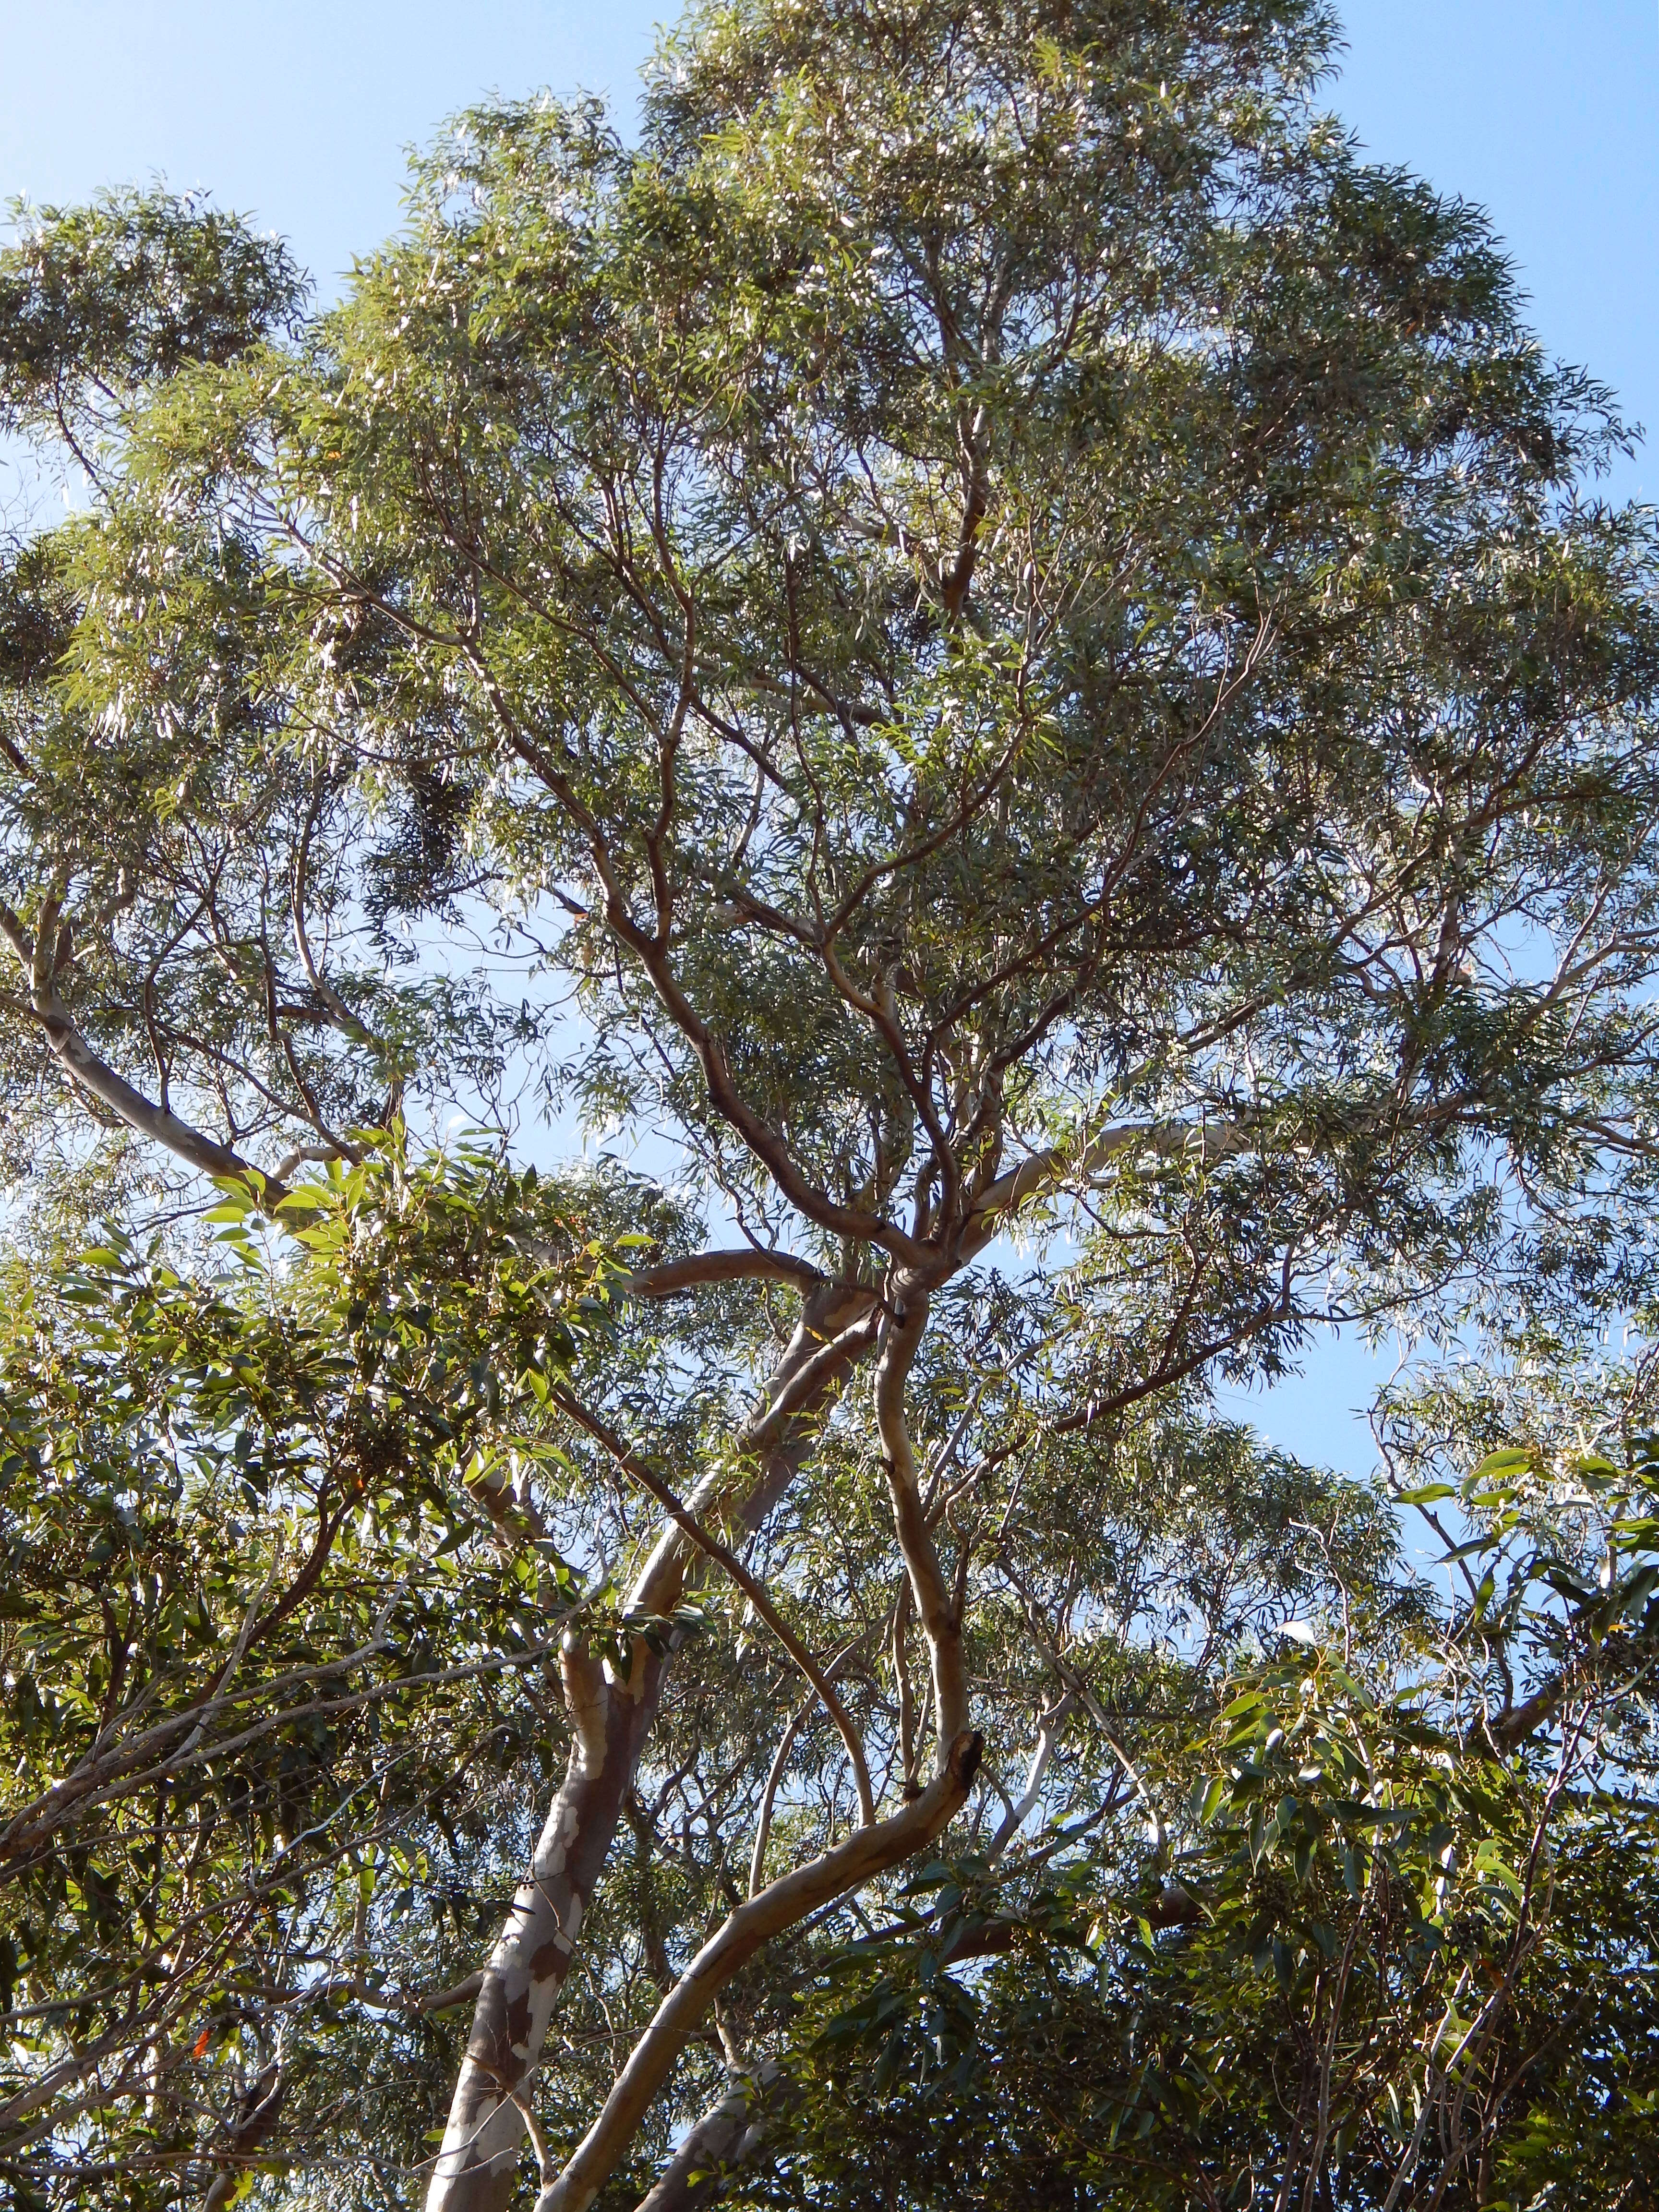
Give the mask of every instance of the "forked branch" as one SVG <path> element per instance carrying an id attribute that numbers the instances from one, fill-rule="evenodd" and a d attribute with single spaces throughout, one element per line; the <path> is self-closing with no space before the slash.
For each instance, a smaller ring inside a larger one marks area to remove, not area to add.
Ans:
<path id="1" fill-rule="evenodd" d="M 746 1596 L 814 1690 L 841 1735 L 853 1767 L 862 1820 L 866 1826 L 874 1821 L 875 1808 L 867 1766 L 859 1734 L 827 1677 L 777 1610 L 761 1583 L 731 1550 L 690 1512 L 658 1474 L 602 1420 L 563 1386 L 555 1386 L 552 1398 L 573 1421 L 602 1446 L 619 1468 L 662 1505 L 676 1525 L 709 1558 L 719 1564 Z"/>
<path id="2" fill-rule="evenodd" d="M 68 922 L 60 923 L 61 904 L 56 897 L 44 902 L 38 930 L 32 935 L 9 906 L 0 901 L 0 929 L 24 972 L 30 1009 L 58 1061 L 74 1084 L 137 1133 L 150 1139 L 192 1167 L 211 1176 L 235 1178 L 247 1183 L 268 1207 L 283 1195 L 279 1183 L 264 1177 L 233 1148 L 224 1146 L 143 1095 L 94 1051 L 70 1014 L 58 988 L 58 977 L 67 964 L 70 939 Z"/>

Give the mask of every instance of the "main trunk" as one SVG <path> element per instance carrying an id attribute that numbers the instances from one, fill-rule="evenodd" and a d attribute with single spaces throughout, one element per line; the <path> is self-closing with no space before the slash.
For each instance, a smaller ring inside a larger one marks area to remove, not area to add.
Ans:
<path id="1" fill-rule="evenodd" d="M 667 1661 L 636 1638 L 627 1680 L 616 1680 L 575 1638 L 568 1638 L 562 1662 L 573 1741 L 567 1770 L 482 1982 L 471 2033 L 427 2197 L 427 2212 L 505 2212 L 514 2193 L 531 2099 L 529 2090 L 553 2011 L 659 1703 Z M 872 1304 L 869 1292 L 826 1286 L 808 1298 L 799 1325 L 743 1440 L 753 1455 L 755 1480 L 737 1507 L 739 1525 L 753 1531 L 768 1518 L 811 1451 L 817 1413 L 839 1387 L 859 1346 L 825 1360 L 825 1349 Z M 668 1522 L 629 1596 L 629 1610 L 666 1616 L 679 1601 L 695 1556 L 679 1528 Z M 704 1512 L 733 1502 L 711 1480 L 689 1502 Z"/>
<path id="2" fill-rule="evenodd" d="M 567 1770 L 541 1832 L 529 1875 L 520 1885 L 486 1971 L 427 2200 L 428 2212 L 505 2212 L 515 2191 L 529 2097 L 524 2087 L 539 2057 L 551 2015 L 620 1816 L 622 1803 L 659 1699 L 664 1662 L 640 1648 L 628 1684 L 613 1682 L 583 1646 L 573 1643 L 563 1655 L 563 1673 L 574 1734 Z"/>

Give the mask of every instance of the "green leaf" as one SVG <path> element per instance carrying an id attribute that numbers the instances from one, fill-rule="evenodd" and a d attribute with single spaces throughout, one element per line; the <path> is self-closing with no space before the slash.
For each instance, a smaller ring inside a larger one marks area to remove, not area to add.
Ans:
<path id="1" fill-rule="evenodd" d="M 1532 1454 L 1524 1448 L 1508 1448 L 1488 1454 L 1478 1465 L 1468 1480 L 1471 1486 L 1499 1484 L 1504 1479 L 1523 1473 L 1532 1463 Z"/>

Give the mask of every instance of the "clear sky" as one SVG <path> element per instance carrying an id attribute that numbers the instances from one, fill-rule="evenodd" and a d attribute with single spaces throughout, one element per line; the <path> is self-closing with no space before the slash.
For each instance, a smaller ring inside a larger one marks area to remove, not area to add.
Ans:
<path id="1" fill-rule="evenodd" d="M 654 0 L 0 0 L 0 198 L 21 192 L 40 201 L 79 198 L 98 185 L 163 173 L 176 187 L 201 185 L 290 237 L 325 289 L 397 221 L 402 149 L 483 91 L 599 89 L 626 108 L 657 18 L 672 12 Z M 1659 216 L 1659 4 L 1654 0 L 1339 0 L 1351 50 L 1328 97 L 1377 159 L 1407 165 L 1489 207 L 1523 275 L 1546 343 L 1613 384 L 1634 416 L 1659 427 L 1659 304 L 1654 249 Z"/>
<path id="2" fill-rule="evenodd" d="M 412 0 L 0 0 L 0 199 L 75 200 L 102 185 L 162 174 L 176 187 L 200 185 L 289 238 L 327 297 L 352 260 L 396 225 L 403 149 L 482 93 L 586 89 L 606 93 L 626 118 L 639 64 L 666 9 L 649 0 L 467 0 L 463 7 Z M 1487 207 L 1516 263 L 1545 345 L 1613 385 L 1631 418 L 1652 427 L 1655 442 L 1610 487 L 1622 495 L 1659 496 L 1659 0 L 1346 0 L 1347 58 L 1327 98 L 1376 160 L 1407 167 Z M 1374 1370 L 1352 1346 L 1322 1347 L 1304 1380 L 1249 1408 L 1276 1440 L 1316 1457 L 1370 1462 L 1347 1410 L 1370 1397 Z"/>

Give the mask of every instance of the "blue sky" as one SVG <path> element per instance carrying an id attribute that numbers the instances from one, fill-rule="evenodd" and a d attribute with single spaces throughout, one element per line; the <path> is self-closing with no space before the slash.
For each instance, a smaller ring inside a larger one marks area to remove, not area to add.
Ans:
<path id="1" fill-rule="evenodd" d="M 0 199 L 75 200 L 102 185 L 163 173 L 175 187 L 200 185 L 289 237 L 328 296 L 351 261 L 397 222 L 403 149 L 482 93 L 584 88 L 608 93 L 623 115 L 661 8 L 640 0 L 577 8 L 556 0 L 470 0 L 464 9 L 416 0 L 0 0 Z M 1655 446 L 1619 472 L 1609 488 L 1622 496 L 1659 497 L 1659 0 L 1352 0 L 1341 9 L 1350 51 L 1327 99 L 1376 160 L 1405 166 L 1487 207 L 1516 263 L 1544 343 L 1613 385 L 1631 419 L 1652 426 Z M 1321 1346 L 1303 1380 L 1243 1407 L 1277 1441 L 1317 1458 L 1369 1465 L 1370 1443 L 1352 1417 L 1381 1376 L 1356 1346 Z"/>
<path id="2" fill-rule="evenodd" d="M 592 88 L 626 106 L 661 7 L 647 0 L 575 7 L 562 0 L 470 0 L 464 8 L 414 0 L 0 0 L 0 198 L 76 198 L 100 184 L 164 173 L 176 186 L 201 185 L 289 236 L 331 292 L 340 272 L 396 222 L 402 149 L 483 91 Z M 1659 221 L 1659 6 L 1655 0 L 1351 0 L 1341 9 L 1351 51 L 1329 100 L 1378 159 L 1407 165 L 1489 207 L 1521 268 L 1545 343 L 1613 383 L 1634 416 L 1659 428 L 1659 299 L 1656 299 L 1655 240 Z"/>

